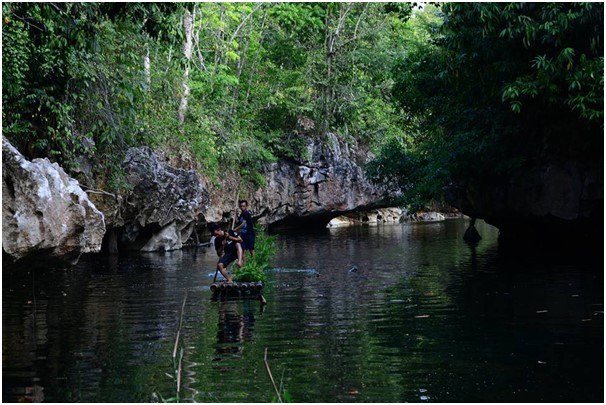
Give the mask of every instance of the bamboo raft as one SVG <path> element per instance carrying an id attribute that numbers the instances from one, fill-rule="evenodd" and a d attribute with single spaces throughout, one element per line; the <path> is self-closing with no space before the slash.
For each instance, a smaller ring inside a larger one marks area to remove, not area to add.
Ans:
<path id="1" fill-rule="evenodd" d="M 265 301 L 261 293 L 264 285 L 263 282 L 238 282 L 228 283 L 224 281 L 219 282 L 214 282 L 210 285 L 210 289 L 213 294 L 213 299 L 220 298 L 255 298 Z"/>

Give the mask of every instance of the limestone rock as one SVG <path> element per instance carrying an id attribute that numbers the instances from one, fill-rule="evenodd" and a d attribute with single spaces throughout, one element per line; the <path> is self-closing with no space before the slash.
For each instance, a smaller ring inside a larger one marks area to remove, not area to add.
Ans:
<path id="1" fill-rule="evenodd" d="M 123 166 L 127 173 L 127 179 L 133 190 L 126 196 L 123 204 L 122 217 L 125 226 L 121 229 L 119 243 L 128 250 L 155 251 L 180 249 L 190 236 L 196 223 L 203 218 L 203 214 L 208 208 L 209 195 L 198 175 L 194 170 L 177 169 L 163 163 L 149 147 L 131 148 L 127 153 Z"/>
<path id="2" fill-rule="evenodd" d="M 3 179 L 2 203 L 3 211 L 3 252 L 13 260 L 19 259 L 36 254 L 38 258 L 47 256 L 75 263 L 82 253 L 96 252 L 100 250 L 105 230 L 104 216 L 89 200 L 87 195 L 80 187 L 77 181 L 69 177 L 59 165 L 46 159 L 35 159 L 30 162 L 22 155 L 3 137 L 2 153 Z"/>
<path id="3" fill-rule="evenodd" d="M 121 215 L 121 208 L 123 201 L 123 196 L 119 194 L 114 194 L 99 190 L 87 189 L 86 191 L 89 197 L 89 200 L 94 204 L 96 208 L 104 214 L 106 228 L 107 230 L 120 227 L 124 225 L 124 222 Z"/>
<path id="4" fill-rule="evenodd" d="M 403 222 L 403 212 L 401 208 L 395 207 L 388 208 L 385 208 L 368 211 L 364 211 L 352 213 L 334 218 L 328 223 L 327 227 L 339 227 L 355 225 L 369 225 L 374 226 L 384 224 L 397 224 Z"/>
<path id="5" fill-rule="evenodd" d="M 271 165 L 267 173 L 267 186 L 255 192 L 251 207 L 266 214 L 264 221 L 272 226 L 309 226 L 314 225 L 325 226 L 331 219 L 350 212 L 388 207 L 387 198 L 387 191 L 372 184 L 365 176 L 362 165 L 369 157 L 355 145 L 348 145 L 331 133 L 323 140 L 315 139 L 309 142 L 307 155 L 311 157 L 306 162 L 298 162 L 282 160 Z"/>
<path id="6" fill-rule="evenodd" d="M 441 213 L 437 212 L 429 211 L 431 212 L 420 212 L 416 214 L 416 216 L 415 220 L 428 222 L 443 221 L 446 219 L 445 215 Z"/>
<path id="7" fill-rule="evenodd" d="M 327 223 L 327 228 L 331 228 L 344 227 L 350 226 L 361 225 L 362 223 L 359 219 L 346 215 L 341 215 L 330 220 L 328 224 Z"/>

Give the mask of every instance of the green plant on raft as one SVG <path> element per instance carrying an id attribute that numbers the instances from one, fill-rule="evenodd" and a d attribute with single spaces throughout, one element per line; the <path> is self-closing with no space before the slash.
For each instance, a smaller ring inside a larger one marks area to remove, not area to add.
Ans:
<path id="1" fill-rule="evenodd" d="M 266 281 L 267 275 L 264 271 L 277 252 L 277 243 L 275 237 L 267 234 L 263 230 L 258 224 L 255 230 L 256 234 L 255 249 L 255 256 L 253 257 L 247 254 L 244 265 L 240 268 L 236 266 L 234 268 L 234 280 L 241 282 L 245 282 Z"/>

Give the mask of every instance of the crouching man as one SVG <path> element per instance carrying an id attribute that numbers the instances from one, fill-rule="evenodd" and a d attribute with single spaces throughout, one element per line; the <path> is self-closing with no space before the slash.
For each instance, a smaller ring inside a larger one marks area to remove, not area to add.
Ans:
<path id="1" fill-rule="evenodd" d="M 227 271 L 228 265 L 237 260 L 237 265 L 242 267 L 242 259 L 243 253 L 241 244 L 243 240 L 235 230 L 225 231 L 216 223 L 211 223 L 209 227 L 210 234 L 215 237 L 214 244 L 217 254 L 220 258 L 217 264 L 217 271 L 221 273 L 228 283 L 232 283 L 233 281 Z"/>

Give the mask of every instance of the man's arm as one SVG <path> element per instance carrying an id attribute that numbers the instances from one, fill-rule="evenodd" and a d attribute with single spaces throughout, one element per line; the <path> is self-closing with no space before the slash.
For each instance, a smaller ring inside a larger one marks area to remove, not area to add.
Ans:
<path id="1" fill-rule="evenodd" d="M 246 211 L 245 212 L 241 214 L 242 221 L 238 226 L 234 228 L 235 231 L 239 231 L 245 226 L 248 224 L 252 224 L 252 218 L 250 212 Z M 247 227 L 247 229 L 250 229 L 250 227 Z"/>
<path id="2" fill-rule="evenodd" d="M 235 231 L 240 231 L 246 224 L 246 220 L 243 220 L 240 224 L 233 229 Z"/>
<path id="3" fill-rule="evenodd" d="M 215 238 L 214 245 L 218 257 L 220 257 L 223 255 L 224 251 L 224 246 L 225 240 L 223 239 Z"/>
<path id="4" fill-rule="evenodd" d="M 229 232 L 227 237 L 231 240 L 242 244 L 243 240 L 237 232 L 234 230 L 229 231 Z"/>

